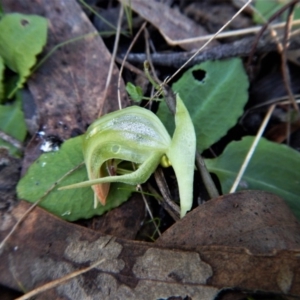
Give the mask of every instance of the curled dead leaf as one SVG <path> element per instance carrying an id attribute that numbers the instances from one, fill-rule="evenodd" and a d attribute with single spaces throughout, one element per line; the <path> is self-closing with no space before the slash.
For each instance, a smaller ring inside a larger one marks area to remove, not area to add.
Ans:
<path id="1" fill-rule="evenodd" d="M 283 199 L 273 194 L 262 191 L 242 191 L 237 193 L 225 195 L 211 200 L 200 206 L 191 212 L 184 218 L 175 224 L 170 228 L 158 239 L 156 243 L 162 246 L 183 249 L 196 250 L 203 246 L 212 245 L 220 245 L 234 247 L 243 247 L 247 249 L 252 253 L 261 254 L 271 253 L 275 251 L 286 249 L 297 249 L 300 244 L 300 225 L 296 218 L 286 204 Z"/>

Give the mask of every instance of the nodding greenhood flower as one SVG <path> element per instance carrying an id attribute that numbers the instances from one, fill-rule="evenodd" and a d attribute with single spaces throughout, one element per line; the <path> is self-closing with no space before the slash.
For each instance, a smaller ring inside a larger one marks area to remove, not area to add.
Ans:
<path id="1" fill-rule="evenodd" d="M 185 215 L 187 211 L 191 209 L 193 196 L 194 158 L 195 160 L 196 142 L 195 131 L 189 114 L 185 106 L 177 94 L 177 99 L 175 119 L 176 126 L 172 140 L 164 126 L 156 115 L 150 111 L 140 107 L 134 106 L 110 113 L 101 117 L 90 126 L 84 136 L 83 147 L 84 158 L 87 169 L 89 180 L 60 188 L 67 189 L 91 186 L 95 194 L 95 206 L 97 206 L 97 197 L 101 204 L 105 205 L 111 182 L 120 182 L 133 185 L 144 183 L 151 175 L 162 161 L 169 161 L 175 172 L 178 181 L 181 210 L 181 218 Z M 122 171 L 120 167 L 123 161 L 131 162 L 136 169 L 121 175 L 116 175 Z"/>

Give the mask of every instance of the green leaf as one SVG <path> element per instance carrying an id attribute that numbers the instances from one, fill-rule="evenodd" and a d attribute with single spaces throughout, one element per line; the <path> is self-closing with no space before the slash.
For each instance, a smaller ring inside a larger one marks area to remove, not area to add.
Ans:
<path id="1" fill-rule="evenodd" d="M 140 102 L 143 98 L 142 88 L 140 86 L 136 86 L 129 82 L 128 82 L 126 86 L 126 90 L 130 97 L 134 102 Z"/>
<path id="2" fill-rule="evenodd" d="M 197 142 L 197 150 L 201 152 L 208 148 L 226 134 L 229 129 L 236 124 L 238 118 L 242 115 L 244 106 L 248 98 L 248 79 L 243 66 L 242 62 L 238 57 L 233 59 L 218 61 L 208 61 L 195 66 L 184 73 L 184 74 L 171 88 L 176 92 L 178 92 L 189 112 L 195 127 Z M 158 115 L 170 133 L 173 131 L 174 125 L 173 119 L 165 103 L 161 103 L 158 111 Z"/>
<path id="3" fill-rule="evenodd" d="M 4 63 L 2 58 L 0 55 L 0 103 L 3 103 L 4 93 L 4 86 L 3 82 L 4 78 Z"/>
<path id="4" fill-rule="evenodd" d="M 76 182 L 85 181 L 88 179 L 85 165 L 84 165 L 60 182 L 40 204 L 40 206 L 63 219 L 70 221 L 74 221 L 83 218 L 90 218 L 96 215 L 100 215 L 125 202 L 133 191 L 135 187 L 120 183 L 112 184 L 107 203 L 105 206 L 100 205 L 94 210 L 93 203 L 94 195 L 91 187 L 58 191 L 57 188 Z M 68 140 L 64 143 L 59 151 L 42 154 L 38 160 L 32 164 L 25 176 L 19 182 L 17 188 L 18 197 L 26 200 L 30 202 L 35 202 L 50 188 L 52 184 L 56 182 L 66 173 L 78 165 L 83 162 L 82 145 L 82 136 Z"/>
<path id="5" fill-rule="evenodd" d="M 22 142 L 24 141 L 26 136 L 27 130 L 23 112 L 21 108 L 21 99 L 19 98 L 11 104 L 0 105 L 0 130 L 4 132 L 10 136 Z M 11 155 L 18 155 L 19 153 L 17 149 L 13 146 L 7 142 L 0 139 L 0 147 L 4 147 L 8 148 Z"/>
<path id="6" fill-rule="evenodd" d="M 248 189 L 252 189 L 268 191 L 278 195 L 284 198 L 296 216 L 300 219 L 300 177 L 299 173 L 300 165 L 300 153 L 285 145 L 277 144 L 262 138 L 259 143 L 249 164 L 239 186 L 238 190 Z M 230 143 L 225 150 L 222 155 L 217 158 L 205 160 L 208 170 L 217 175 L 221 183 L 224 195 L 229 192 L 232 185 L 253 141 L 254 137 L 245 137 L 240 141 Z"/>
<path id="7" fill-rule="evenodd" d="M 6 14 L 0 21 L 0 56 L 2 56 L 4 62 L 10 69 L 19 74 L 19 80 L 16 88 L 21 88 L 26 79 L 30 74 L 30 70 L 36 62 L 36 55 L 40 53 L 43 47 L 46 43 L 47 35 L 47 19 L 34 15 L 25 15 L 17 13 L 10 14 Z"/>
<path id="8" fill-rule="evenodd" d="M 291 1 L 289 0 L 274 0 L 270 1 L 262 0 L 256 0 L 254 4 L 254 6 L 266 20 L 267 20 L 285 5 Z M 253 17 L 253 21 L 259 24 L 261 24 L 265 23 L 265 22 L 258 13 L 254 13 Z M 294 12 L 294 19 L 299 19 L 300 15 L 300 9 L 299 5 L 296 5 Z M 281 14 L 280 19 L 281 21 L 285 21 L 287 16 L 287 15 L 286 11 L 285 13 Z"/>

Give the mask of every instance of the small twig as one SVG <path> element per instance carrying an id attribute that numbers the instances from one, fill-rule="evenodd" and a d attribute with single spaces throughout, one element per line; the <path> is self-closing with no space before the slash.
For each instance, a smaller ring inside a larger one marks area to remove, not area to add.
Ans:
<path id="1" fill-rule="evenodd" d="M 261 17 L 266 23 L 263 28 L 267 28 L 267 25 L 270 30 L 271 34 L 277 44 L 277 49 L 281 57 L 281 69 L 285 88 L 290 101 L 294 107 L 295 111 L 299 111 L 299 109 L 293 93 L 292 91 L 289 71 L 287 63 L 287 49 L 289 45 L 289 41 L 290 31 L 292 26 L 293 20 L 293 10 L 296 3 L 295 1 L 290 3 L 284 8 L 289 10 L 286 24 L 284 32 L 283 43 L 281 43 L 278 39 L 276 31 L 269 26 L 270 20 L 274 19 L 274 15 L 277 16 L 280 14 L 277 11 L 267 22 L 262 15 Z M 289 139 L 290 133 L 290 125 L 288 122 L 287 131 L 287 140 Z M 254 52 L 252 51 L 249 57 L 248 66 L 251 61 L 252 57 L 251 56 Z M 263 35 L 261 31 L 257 36 Z M 258 41 L 256 39 L 254 46 Z"/>
<path id="2" fill-rule="evenodd" d="M 47 283 L 42 286 L 31 291 L 22 296 L 15 299 L 16 300 L 26 300 L 30 298 L 48 290 L 56 287 L 75 277 L 76 277 L 89 271 L 96 267 L 102 263 L 107 259 L 104 258 L 99 261 L 86 268 L 73 272 L 61 278 L 52 281 Z"/>
<path id="3" fill-rule="evenodd" d="M 155 70 L 151 57 L 149 42 L 150 36 L 149 38 L 149 33 L 147 29 L 147 28 L 144 29 L 145 43 L 146 53 L 147 57 L 147 61 L 150 66 L 150 67 L 152 74 L 153 77 L 157 84 L 161 84 L 161 82 L 158 77 L 155 71 Z M 145 63 L 144 64 L 145 66 Z"/>
<path id="4" fill-rule="evenodd" d="M 178 40 L 174 40 L 168 39 L 167 42 L 171 45 L 175 46 L 176 45 L 180 45 L 192 43 L 209 40 L 213 37 L 216 39 L 220 39 L 232 37 L 242 36 L 252 34 L 259 32 L 262 28 L 262 26 L 254 26 L 256 27 L 251 27 L 243 29 L 234 30 L 223 32 L 214 37 L 215 34 L 213 34 L 197 37 Z M 278 29 L 283 28 L 286 24 L 286 22 L 281 22 L 273 25 L 269 25 L 274 29 Z M 300 24 L 300 20 L 297 20 L 293 21 L 292 25 L 295 26 Z"/>
<path id="5" fill-rule="evenodd" d="M 205 49 L 195 57 L 193 61 L 185 67 L 190 67 L 195 64 L 198 64 L 210 60 L 218 60 L 225 59 L 233 57 L 248 57 L 250 54 L 252 45 L 255 38 L 253 37 L 249 37 L 230 43 L 223 44 L 213 47 L 208 50 Z M 176 68 L 181 66 L 194 52 L 178 52 L 174 53 L 152 53 L 151 57 L 153 64 L 161 66 Z M 268 39 L 264 38 L 259 43 L 256 49 L 256 54 L 261 54 L 272 51 L 276 51 L 277 47 L 276 43 L 273 42 Z M 148 57 L 143 53 L 133 53 L 128 55 L 127 60 L 132 63 L 143 63 Z M 300 39 L 294 38 L 290 43 L 288 50 L 299 49 L 300 45 Z"/>
<path id="6" fill-rule="evenodd" d="M 5 141 L 12 145 L 16 148 L 22 151 L 23 150 L 23 146 L 22 142 L 21 142 L 18 140 L 9 135 L 4 132 L 0 130 L 0 138 Z"/>
<path id="7" fill-rule="evenodd" d="M 158 84 L 155 78 L 153 77 L 156 77 L 150 74 L 150 69 L 149 71 L 150 64 L 148 60 L 147 60 L 143 62 L 145 63 L 143 65 L 144 69 L 144 72 L 148 80 L 156 90 L 160 89 L 160 87 L 159 82 Z"/>
<path id="8" fill-rule="evenodd" d="M 120 34 L 121 30 L 121 26 L 123 17 L 124 9 L 122 4 L 120 10 L 119 14 L 117 28 L 114 45 L 112 56 L 110 64 L 106 82 L 105 89 L 103 96 L 103 99 L 105 99 L 107 95 L 108 90 L 111 80 L 114 66 L 115 60 L 116 55 L 119 43 Z M 103 105 L 101 109 L 99 112 L 98 116 L 99 118 L 102 114 L 102 111 Z M 119 104 L 120 105 L 121 101 Z"/>
<path id="9" fill-rule="evenodd" d="M 208 44 L 221 32 L 241 13 L 249 4 L 253 0 L 248 0 L 229 21 L 226 22 L 213 36 L 201 47 L 186 61 L 185 62 L 182 66 L 178 68 L 176 72 L 171 75 L 171 77 L 167 78 L 161 85 L 162 88 L 168 84 L 174 77 L 192 61 Z M 158 97 L 160 92 L 161 91 L 159 91 L 155 93 L 155 94 L 152 98 Z"/>
<path id="10" fill-rule="evenodd" d="M 179 206 L 172 201 L 168 187 L 167 183 L 164 176 L 163 172 L 161 168 L 157 168 L 157 169 L 154 174 L 155 180 L 163 198 L 163 200 L 161 204 L 168 212 L 172 218 L 177 222 L 180 218 L 180 210 Z"/>
<path id="11" fill-rule="evenodd" d="M 277 33 L 274 29 L 274 27 L 270 26 L 270 21 L 266 20 L 263 15 L 253 7 L 252 6 L 252 11 L 253 9 L 257 15 L 258 13 L 260 17 L 265 23 L 265 28 L 269 29 L 270 33 L 277 45 L 277 49 L 281 57 L 281 67 L 285 88 L 286 90 L 291 102 L 296 110 L 298 111 L 298 106 L 295 100 L 291 87 L 289 69 L 288 71 L 287 60 L 287 49 L 289 45 L 289 37 L 293 22 L 293 10 L 296 4 L 297 3 L 294 3 L 289 6 L 288 7 L 289 11 L 288 13 L 287 22 L 285 22 L 285 28 L 284 33 L 283 42 L 281 43 L 278 37 Z M 278 12 L 276 12 L 275 15 L 278 16 Z M 270 19 L 270 20 L 273 19 L 273 15 Z"/>
<path id="12" fill-rule="evenodd" d="M 158 226 L 155 221 L 151 210 L 149 206 L 145 196 L 141 185 L 137 185 L 138 190 L 140 191 L 144 202 L 147 210 L 156 230 L 159 236 L 161 236 L 161 232 Z"/>
<path id="13" fill-rule="evenodd" d="M 282 59 L 281 60 L 281 64 L 282 72 L 284 80 L 284 84 L 291 103 L 296 111 L 300 111 L 299 110 L 297 103 L 296 103 L 294 95 L 291 88 L 290 75 L 289 70 L 287 64 L 287 50 L 289 42 L 289 35 L 291 27 L 291 24 L 293 20 L 293 10 L 296 3 L 293 5 L 291 5 L 289 11 L 285 29 L 283 43 L 283 47 L 281 55 Z"/>
<path id="14" fill-rule="evenodd" d="M 126 68 L 132 72 L 136 74 L 145 78 L 146 78 L 146 77 L 143 71 L 131 64 L 118 57 L 116 57 L 115 60 L 117 62 L 121 65 L 123 63 Z"/>
<path id="15" fill-rule="evenodd" d="M 69 280 L 74 278 L 89 271 L 96 267 L 105 261 L 106 261 L 106 257 L 92 264 L 88 267 L 77 271 L 72 272 L 65 276 L 47 283 L 18 298 L 14 299 L 17 300 L 25 300 L 37 295 L 48 290 L 56 287 L 64 283 Z M 99 248 L 99 249 L 103 249 L 104 248 L 113 240 L 115 240 L 115 236 L 108 239 L 110 240 L 104 242 Z"/>
<path id="16" fill-rule="evenodd" d="M 172 202 L 173 207 L 170 207 L 166 201 L 166 199 L 158 193 L 154 187 L 153 187 L 149 182 L 147 186 L 149 190 L 149 191 L 151 194 L 151 196 L 155 197 L 155 198 L 158 202 L 163 208 L 163 209 L 167 211 L 167 212 L 176 223 L 180 218 L 178 214 L 177 215 L 177 211 L 179 207 L 171 198 L 167 200 Z"/>
<path id="17" fill-rule="evenodd" d="M 276 43 L 278 52 L 281 53 L 283 48 L 283 47 L 280 41 L 276 30 L 275 29 L 276 27 L 271 25 L 268 21 L 262 14 L 259 10 L 257 10 L 254 6 L 250 5 L 249 7 L 252 11 L 254 13 L 258 15 L 261 19 L 267 26 L 266 28 L 269 30 L 271 36 L 275 42 Z M 283 28 L 286 24 L 287 23 L 283 22 L 279 24 L 281 24 L 284 26 L 282 26 Z M 262 27 L 261 28 L 262 30 Z"/>
<path id="18" fill-rule="evenodd" d="M 163 88 L 163 92 L 165 99 L 165 101 L 167 105 L 169 110 L 170 110 L 171 114 L 175 116 L 176 112 L 176 100 L 174 94 L 174 93 L 169 86 L 163 84 L 162 86 Z"/>
<path id="19" fill-rule="evenodd" d="M 294 96 L 291 86 L 290 74 L 289 69 L 287 63 L 287 49 L 288 47 L 291 28 L 291 24 L 293 20 L 293 13 L 296 3 L 292 5 L 291 5 L 288 11 L 288 15 L 285 29 L 284 33 L 283 44 L 283 49 L 281 53 L 281 69 L 282 71 L 284 84 L 290 101 L 296 111 L 299 112 L 299 108 Z M 290 139 L 291 123 L 287 121 L 287 131 L 286 135 L 287 139 L 287 144 L 289 144 Z M 288 116 L 290 116 L 290 106 L 288 106 Z"/>
<path id="20" fill-rule="evenodd" d="M 239 120 L 240 125 L 241 124 L 247 115 L 251 112 L 255 110 L 272 104 L 289 105 L 290 105 L 290 101 L 288 100 L 287 96 L 282 96 L 284 97 L 275 98 L 264 102 L 254 106 L 248 109 Z M 296 94 L 295 97 L 296 103 L 299 104 L 300 102 L 300 94 Z"/>
<path id="21" fill-rule="evenodd" d="M 59 183 L 65 178 L 69 175 L 75 171 L 85 163 L 83 162 L 77 166 L 66 173 L 54 183 L 50 186 L 50 187 L 35 203 L 31 205 L 17 222 L 13 227 L 11 230 L 0 244 L 0 249 L 3 248 L 8 239 L 10 238 L 17 228 L 24 220 L 35 207 L 57 186 L 58 182 Z"/>
<path id="22" fill-rule="evenodd" d="M 300 1 L 298 0 L 294 0 L 284 6 L 280 9 L 272 16 L 269 19 L 267 23 L 262 26 L 260 30 L 256 36 L 252 46 L 251 50 L 249 54 L 248 63 L 247 61 L 247 65 L 248 69 L 253 59 L 253 57 L 259 41 L 261 37 L 265 31 L 268 27 L 270 23 L 280 15 L 292 5 L 293 5 Z M 286 22 L 285 23 L 286 25 Z"/>
<path id="23" fill-rule="evenodd" d="M 253 155 L 259 141 L 268 123 L 271 116 L 276 105 L 274 103 L 269 109 L 266 115 L 252 144 L 241 167 L 235 180 L 231 188 L 229 193 L 234 193 L 236 190 L 239 184 L 241 179 L 244 174 L 249 163 Z"/>
<path id="24" fill-rule="evenodd" d="M 127 60 L 127 56 L 128 56 L 133 46 L 136 42 L 141 33 L 145 27 L 147 23 L 148 22 L 144 22 L 135 36 L 126 52 L 126 53 L 123 59 L 119 73 L 118 80 L 118 86 L 117 90 L 118 100 L 119 109 L 122 109 L 121 96 L 121 89 L 120 91 L 121 84 L 121 80 L 124 67 L 125 61 Z"/>
<path id="25" fill-rule="evenodd" d="M 209 195 L 211 199 L 218 197 L 219 195 L 218 191 L 213 181 L 211 176 L 206 167 L 204 159 L 202 157 L 198 151 L 196 153 L 196 164 L 197 168 L 201 175 L 201 177 Z"/>
<path id="26" fill-rule="evenodd" d="M 223 31 L 241 12 L 250 4 L 252 0 L 248 0 L 238 11 L 234 16 L 221 27 L 208 41 L 194 53 L 171 77 L 167 78 L 169 79 L 164 83 L 166 84 L 170 82 L 180 71 L 184 68 L 201 52 L 215 37 L 219 35 L 219 33 Z"/>

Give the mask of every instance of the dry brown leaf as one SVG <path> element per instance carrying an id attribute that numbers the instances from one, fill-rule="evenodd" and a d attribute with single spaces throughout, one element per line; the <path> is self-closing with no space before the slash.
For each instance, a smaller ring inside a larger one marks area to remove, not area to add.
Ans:
<path id="1" fill-rule="evenodd" d="M 207 35 L 208 34 L 206 30 L 198 24 L 193 21 L 182 14 L 178 10 L 171 8 L 167 5 L 163 3 L 157 1 L 151 0 L 119 0 L 120 2 L 129 6 L 134 11 L 158 29 L 165 39 L 170 45 L 177 45 L 181 46 L 184 50 L 194 50 L 199 48 L 204 45 L 205 41 L 199 41 L 181 45 L 180 40 Z M 218 44 L 215 40 L 209 44 L 210 47 L 214 46 Z"/>
<path id="2" fill-rule="evenodd" d="M 191 212 L 184 218 L 168 229 L 156 242 L 159 245 L 180 249 L 187 249 L 196 251 L 203 246 L 212 245 L 219 245 L 231 247 L 243 247 L 256 254 L 269 254 L 279 250 L 294 249 L 298 249 L 300 244 L 300 224 L 287 206 L 283 199 L 273 194 L 262 191 L 242 191 L 236 193 L 218 197 L 207 202 Z"/>
<path id="3" fill-rule="evenodd" d="M 98 217 L 94 217 L 92 223 L 92 229 L 100 232 L 103 234 L 110 235 L 121 238 L 125 239 L 134 240 L 144 221 L 145 217 L 145 205 L 142 198 L 140 194 L 133 194 L 133 196 L 119 207 L 108 212 L 103 215 Z"/>
<path id="4" fill-rule="evenodd" d="M 290 135 L 300 129 L 300 120 L 296 120 L 295 122 L 289 122 L 291 123 L 285 122 L 278 124 L 274 125 L 270 130 L 269 129 L 265 135 L 266 138 L 277 143 L 281 143 L 288 139 L 288 135 Z"/>
<path id="5" fill-rule="evenodd" d="M 103 114 L 118 109 L 117 96 L 117 83 L 118 71 L 115 66 L 109 89 L 105 99 L 103 98 L 111 56 L 99 35 L 93 34 L 59 48 L 33 75 L 27 82 L 36 104 L 39 130 L 45 133 L 45 137 L 53 136 L 61 140 L 66 139 L 84 132 L 89 124 L 97 118 L 99 111 Z M 17 12 L 41 15 L 49 20 L 47 45 L 44 54 L 48 53 L 52 48 L 60 43 L 91 33 L 97 32 L 75 0 L 33 1 L 15 1 L 3 0 L 2 5 L 6 12 Z M 40 153 L 41 138 L 35 136 L 25 154 L 26 160 L 25 165 L 30 164 Z M 126 97 L 124 91 L 124 83 L 120 86 L 123 93 L 123 106 L 127 106 Z"/>
<path id="6" fill-rule="evenodd" d="M 20 284 L 28 291 L 45 283 L 64 276 L 73 271 L 82 269 L 101 259 L 106 259 L 103 263 L 91 271 L 73 279 L 65 284 L 42 294 L 38 299 L 101 299 L 107 297 L 111 299 L 150 299 L 167 298 L 175 295 L 184 297 L 188 296 L 194 299 L 213 299 L 222 288 L 236 288 L 242 291 L 260 291 L 289 295 L 300 295 L 300 249 L 290 250 L 278 250 L 271 253 L 255 255 L 245 248 L 226 246 L 199 246 L 196 251 L 180 250 L 178 244 L 172 249 L 164 248 L 156 244 L 131 241 L 114 238 L 97 233 L 86 228 L 65 222 L 47 213 L 40 208 L 36 208 L 28 217 L 11 237 L 1 252 L 0 277 L 0 284 L 9 287 L 20 290 Z M 28 203 L 22 202 L 9 213 L 10 218 L 17 220 L 28 207 Z M 4 223 L 0 234 L 0 241 L 4 238 L 8 230 Z M 199 229 L 194 226 L 190 231 L 195 234 Z M 232 209 L 237 211 L 238 207 Z M 187 248 L 186 244 L 182 247 Z"/>
<path id="7" fill-rule="evenodd" d="M 200 297 L 204 300 L 213 299 L 220 289 L 205 285 L 212 274 L 212 268 L 202 260 L 197 253 L 176 251 L 166 249 L 152 248 L 153 244 L 114 239 L 83 227 L 65 222 L 47 213 L 40 208 L 36 208 L 28 217 L 8 241 L 1 254 L 0 275 L 0 284 L 19 290 L 21 284 L 27 291 L 72 272 L 86 267 L 91 264 L 104 258 L 104 262 L 93 270 L 70 281 L 48 294 L 44 293 L 40 299 L 98 299 L 150 299 L 168 298 L 173 295 Z M 9 214 L 16 219 L 20 218 L 28 207 L 28 203 L 22 202 Z M 4 238 L 7 231 L 0 231 L 0 241 Z"/>

